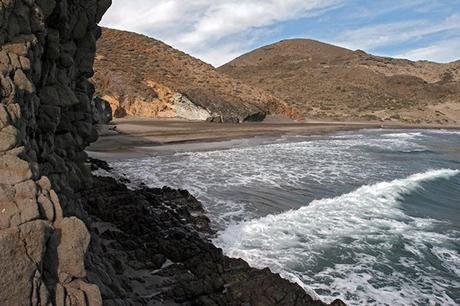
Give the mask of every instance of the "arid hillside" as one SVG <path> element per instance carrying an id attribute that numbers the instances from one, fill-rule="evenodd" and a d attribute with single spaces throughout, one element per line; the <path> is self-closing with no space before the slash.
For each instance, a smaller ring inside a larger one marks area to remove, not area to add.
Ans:
<path id="1" fill-rule="evenodd" d="M 189 119 L 232 122 L 253 121 L 262 120 L 267 113 L 287 113 L 293 115 L 294 111 L 288 110 L 280 99 L 266 93 L 261 89 L 246 85 L 241 81 L 233 79 L 216 71 L 212 66 L 190 56 L 154 39 L 138 34 L 104 28 L 102 32 L 102 37 L 97 43 L 97 54 L 95 64 L 95 75 L 93 79 L 96 85 L 98 95 L 111 103 L 115 117 L 122 117 L 126 115 L 148 117 L 180 117 Z"/>
<path id="2" fill-rule="evenodd" d="M 219 68 L 219 71 L 248 84 L 261 88 L 285 101 L 291 106 L 299 109 L 305 118 L 315 119 L 356 120 L 389 120 L 410 123 L 433 123 L 440 124 L 460 122 L 460 61 L 444 64 L 422 61 L 414 62 L 407 60 L 373 56 L 359 50 L 354 51 L 311 40 L 297 39 L 284 41 L 258 49 L 242 56 Z"/>

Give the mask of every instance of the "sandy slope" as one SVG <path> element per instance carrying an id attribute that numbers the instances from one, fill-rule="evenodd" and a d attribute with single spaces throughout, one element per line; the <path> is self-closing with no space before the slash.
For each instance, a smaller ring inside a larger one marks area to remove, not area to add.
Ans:
<path id="1" fill-rule="evenodd" d="M 460 121 L 460 62 L 441 64 L 425 61 L 414 62 L 407 60 L 375 56 L 359 51 L 353 51 L 312 40 L 299 39 L 284 41 L 260 48 L 244 55 L 221 67 L 217 70 L 251 85 L 259 87 L 281 98 L 291 106 L 297 108 L 306 118 L 332 118 L 338 120 L 388 120 L 409 123 L 451 124 Z"/>
<path id="2" fill-rule="evenodd" d="M 103 158 L 115 158 L 134 157 L 161 153 L 162 151 L 203 150 L 228 148 L 238 144 L 238 139 L 245 139 L 249 143 L 260 143 L 273 141 L 281 136 L 302 136 L 317 135 L 347 130 L 353 130 L 367 128 L 453 128 L 460 129 L 460 125 L 414 125 L 389 123 L 383 124 L 379 122 L 368 123 L 358 122 L 342 122 L 312 121 L 308 123 L 298 123 L 272 118 L 266 122 L 258 123 L 224 124 L 179 120 L 172 120 L 145 118 L 123 118 L 114 121 L 117 133 L 107 131 L 107 126 L 101 129 L 102 135 L 97 142 L 91 145 L 88 150 L 93 156 Z"/>

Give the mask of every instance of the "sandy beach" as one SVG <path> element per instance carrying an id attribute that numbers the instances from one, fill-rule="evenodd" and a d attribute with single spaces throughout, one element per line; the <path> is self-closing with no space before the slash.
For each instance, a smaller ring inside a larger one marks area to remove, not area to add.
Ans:
<path id="1" fill-rule="evenodd" d="M 148 156 L 160 152 L 190 150 L 194 151 L 227 148 L 241 143 L 242 138 L 249 143 L 269 142 L 282 136 L 311 136 L 351 130 L 384 128 L 389 129 L 460 129 L 460 125 L 407 125 L 396 123 L 368 122 L 335 122 L 313 121 L 302 123 L 276 118 L 270 118 L 264 122 L 235 124 L 225 123 L 221 124 L 195 121 L 142 118 L 125 118 L 114 120 L 110 126 L 103 126 L 100 130 L 101 137 L 87 149 L 89 155 L 97 158 L 112 159 Z"/>

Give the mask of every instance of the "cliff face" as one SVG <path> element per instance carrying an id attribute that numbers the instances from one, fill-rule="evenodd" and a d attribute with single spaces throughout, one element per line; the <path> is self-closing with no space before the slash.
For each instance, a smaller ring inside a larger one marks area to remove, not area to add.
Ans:
<path id="1" fill-rule="evenodd" d="M 95 64 L 95 75 L 93 79 L 97 88 L 97 94 L 111 103 L 115 117 L 122 117 L 127 115 L 149 117 L 180 117 L 188 119 L 232 122 L 253 121 L 263 120 L 267 113 L 285 113 L 294 116 L 296 112 L 285 105 L 282 100 L 259 89 L 248 85 L 218 72 L 211 66 L 152 38 L 133 33 L 108 29 L 103 29 L 101 39 L 97 42 L 98 49 Z"/>
<path id="2" fill-rule="evenodd" d="M 460 63 L 441 64 L 424 61 L 414 62 L 407 60 L 374 56 L 361 51 L 353 51 L 311 40 L 299 39 L 282 41 L 278 43 L 260 48 L 242 56 L 219 68 L 219 71 L 248 84 L 259 87 L 279 97 L 302 112 L 303 116 L 309 118 L 348 120 L 391 120 L 412 123 L 434 123 L 439 124 L 460 122 Z"/>
<path id="3" fill-rule="evenodd" d="M 95 53 L 95 43 L 100 34 L 97 24 L 105 11 L 111 5 L 111 0 L 0 0 L 0 7 L 0 239 L 0 305 L 100 305 L 102 302 L 98 287 L 82 281 L 85 276 L 84 256 L 90 241 L 90 235 L 83 222 L 73 216 L 81 214 L 77 193 L 88 186 L 91 173 L 84 163 L 87 157 L 84 148 L 98 137 L 93 125 L 91 103 L 94 87 L 88 80 L 93 74 L 92 66 Z"/>
<path id="4" fill-rule="evenodd" d="M 97 137 L 94 124 L 108 119 L 107 106 L 100 101 L 92 101 L 94 87 L 87 79 L 91 77 L 96 41 L 100 34 L 97 23 L 110 5 L 110 0 L 0 0 L 0 255 L 0 305 L 55 305 L 59 306 L 114 305 L 317 305 L 324 306 L 322 302 L 313 300 L 300 286 L 290 283 L 269 271 L 252 269 L 243 261 L 226 257 L 208 241 L 209 223 L 199 202 L 185 191 L 141 187 L 134 191 L 111 178 L 93 177 L 87 164 L 86 146 Z M 103 116 L 95 116 L 94 109 L 99 109 Z M 330 305 L 344 305 L 339 300 Z"/>

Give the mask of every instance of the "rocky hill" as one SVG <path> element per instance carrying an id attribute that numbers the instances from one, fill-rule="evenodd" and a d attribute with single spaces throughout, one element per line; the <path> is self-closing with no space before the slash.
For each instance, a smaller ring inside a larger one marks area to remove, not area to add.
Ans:
<path id="1" fill-rule="evenodd" d="M 97 54 L 95 64 L 95 75 L 92 79 L 96 85 L 97 94 L 111 103 L 115 118 L 127 115 L 149 117 L 180 117 L 190 119 L 232 122 L 253 121 L 262 120 L 268 112 L 293 114 L 280 99 L 259 89 L 246 85 L 241 81 L 235 80 L 218 72 L 211 66 L 152 38 L 133 33 L 104 28 L 102 32 L 102 36 L 97 45 Z"/>
<path id="2" fill-rule="evenodd" d="M 97 40 L 101 32 L 97 24 L 110 4 L 111 0 L 0 0 L 0 292 L 0 305 L 63 306 L 140 305 L 303 305 L 326 306 L 320 301 L 314 300 L 300 287 L 269 271 L 253 269 L 241 260 L 228 258 L 209 241 L 209 222 L 200 203 L 187 192 L 168 189 L 151 189 L 141 185 L 135 191 L 113 178 L 97 177 L 90 172 L 103 166 L 109 171 L 105 163 L 88 159 L 85 148 L 97 138 L 95 123 L 110 119 L 104 112 L 108 109 L 98 101 L 91 102 L 95 89 L 89 79 L 92 75 Z M 330 305 L 343 306 L 338 299 Z M 101 109 L 102 117 L 92 113 Z"/>
<path id="3" fill-rule="evenodd" d="M 451 123 L 460 122 L 460 61 L 447 64 L 441 64 L 425 61 L 414 62 L 407 60 L 374 56 L 359 50 L 353 51 L 312 40 L 297 39 L 282 41 L 253 51 L 234 60 L 217 70 L 248 84 L 258 87 L 282 99 L 300 111 L 304 117 L 316 119 L 358 120 L 391 120 L 412 123 Z"/>

